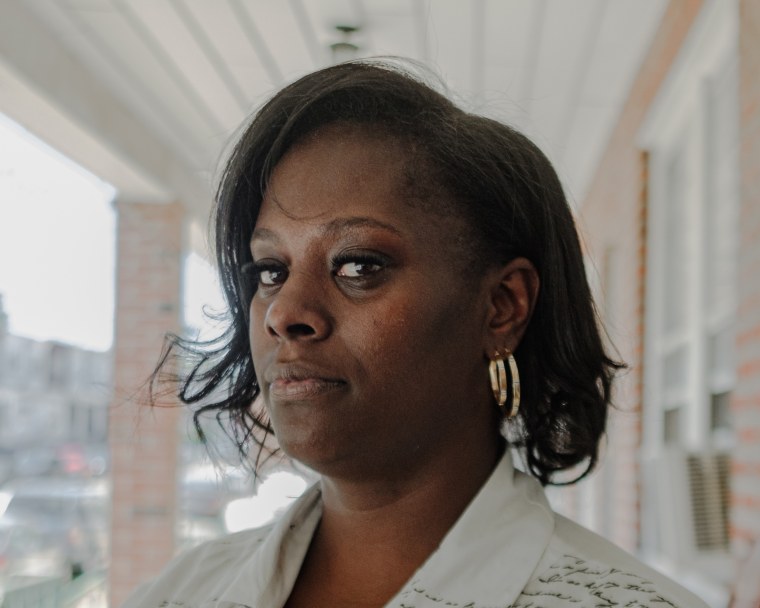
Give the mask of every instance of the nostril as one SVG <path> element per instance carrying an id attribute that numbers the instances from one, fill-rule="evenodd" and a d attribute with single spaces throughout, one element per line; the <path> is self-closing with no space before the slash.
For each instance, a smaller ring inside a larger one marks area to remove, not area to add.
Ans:
<path id="1" fill-rule="evenodd" d="M 316 333 L 314 328 L 306 324 L 300 323 L 295 324 L 291 324 L 287 326 L 287 331 L 290 337 L 306 337 L 314 335 Z"/>
<path id="2" fill-rule="evenodd" d="M 298 301 L 289 301 L 279 296 L 277 301 L 271 304 L 264 318 L 265 330 L 270 337 L 278 341 L 299 340 L 316 340 L 325 338 L 330 332 L 330 321 L 325 311 L 301 305 Z"/>

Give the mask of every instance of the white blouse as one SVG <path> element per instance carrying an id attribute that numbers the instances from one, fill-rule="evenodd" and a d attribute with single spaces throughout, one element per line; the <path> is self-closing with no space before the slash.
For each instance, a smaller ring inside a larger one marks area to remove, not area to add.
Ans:
<path id="1" fill-rule="evenodd" d="M 538 481 L 514 469 L 508 452 L 437 549 L 385 608 L 566 608 L 707 608 L 705 603 L 601 537 L 552 512 Z M 156 580 L 138 589 L 122 608 L 282 608 L 290 594 L 322 512 L 319 485 L 311 487 L 276 523 L 263 529 L 249 530 L 211 541 L 175 558 Z"/>

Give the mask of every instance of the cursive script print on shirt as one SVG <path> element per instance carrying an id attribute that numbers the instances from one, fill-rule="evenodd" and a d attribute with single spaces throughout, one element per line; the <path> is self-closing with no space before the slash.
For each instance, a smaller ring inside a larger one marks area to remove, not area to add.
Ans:
<path id="1" fill-rule="evenodd" d="M 531 581 L 514 604 L 509 608 L 557 608 L 569 606 L 581 608 L 681 608 L 660 593 L 654 584 L 640 576 L 617 569 L 601 565 L 596 565 L 580 558 L 565 554 L 561 559 L 553 564 L 543 573 Z"/>
<path id="2" fill-rule="evenodd" d="M 661 594 L 653 583 L 637 575 L 618 569 L 596 564 L 571 555 L 564 555 L 538 576 L 532 579 L 515 602 L 509 605 L 490 606 L 480 603 L 476 600 L 466 602 L 454 601 L 414 583 L 402 596 L 399 608 L 425 608 L 429 606 L 460 608 L 667 608 L 688 608 L 677 605 Z"/>

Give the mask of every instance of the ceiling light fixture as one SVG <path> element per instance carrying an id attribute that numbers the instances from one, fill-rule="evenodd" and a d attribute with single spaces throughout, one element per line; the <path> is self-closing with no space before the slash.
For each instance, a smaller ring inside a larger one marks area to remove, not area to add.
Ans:
<path id="1" fill-rule="evenodd" d="M 332 52 L 332 62 L 335 64 L 351 60 L 356 58 L 359 48 L 358 46 L 350 41 L 352 34 L 359 30 L 359 26 L 338 25 L 334 28 L 341 33 L 343 39 L 330 45 Z"/>

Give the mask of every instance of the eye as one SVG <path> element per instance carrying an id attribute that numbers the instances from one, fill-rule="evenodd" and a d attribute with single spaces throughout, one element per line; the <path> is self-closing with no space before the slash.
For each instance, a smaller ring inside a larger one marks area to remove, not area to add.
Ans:
<path id="1" fill-rule="evenodd" d="M 388 267 L 388 260 L 379 255 L 369 254 L 346 253 L 337 257 L 333 262 L 334 272 L 335 276 L 351 280 L 366 280 L 374 278 L 383 272 Z"/>
<path id="2" fill-rule="evenodd" d="M 288 272 L 286 267 L 282 263 L 272 260 L 260 260 L 248 263 L 243 266 L 243 273 L 252 278 L 259 286 L 266 287 L 270 287 L 280 285 L 287 279 Z"/>
<path id="3" fill-rule="evenodd" d="M 270 269 L 264 268 L 259 271 L 258 276 L 258 280 L 261 285 L 271 286 L 279 283 L 283 280 L 285 273 L 283 270 L 277 269 Z"/>
<path id="4" fill-rule="evenodd" d="M 336 272 L 337 277 L 338 276 L 349 278 L 358 278 L 371 275 L 381 270 L 382 266 L 376 263 L 359 261 L 351 261 L 341 265 Z"/>

